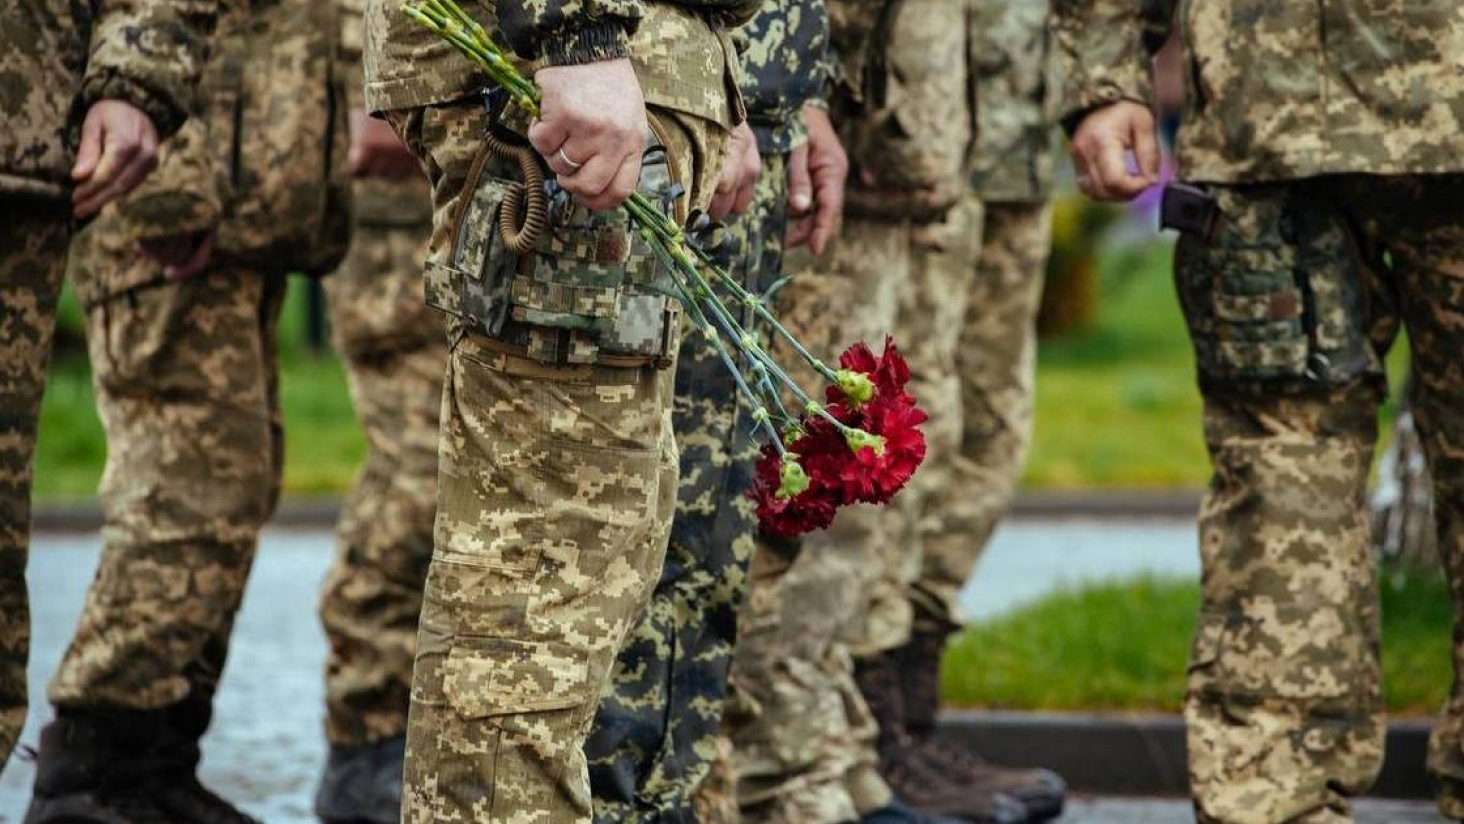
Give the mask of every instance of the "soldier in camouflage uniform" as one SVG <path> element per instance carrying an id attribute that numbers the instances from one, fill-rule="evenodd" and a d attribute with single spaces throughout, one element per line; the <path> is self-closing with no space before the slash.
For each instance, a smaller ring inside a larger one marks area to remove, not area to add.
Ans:
<path id="1" fill-rule="evenodd" d="M 1442 0 L 1371 4 L 1227 1 L 1182 5 L 1179 26 L 1186 50 L 1188 90 L 1178 153 L 1181 175 L 1213 197 L 1217 212 L 1192 197 L 1175 259 L 1175 278 L 1197 357 L 1206 438 L 1215 471 L 1201 510 L 1202 603 L 1190 661 L 1186 706 L 1191 787 L 1200 821 L 1252 824 L 1347 822 L 1351 798 L 1367 789 L 1382 763 L 1385 728 L 1379 681 L 1377 591 L 1364 496 L 1384 393 L 1383 358 L 1401 325 L 1412 343 L 1412 406 L 1435 481 L 1439 547 L 1456 601 L 1456 670 L 1464 660 L 1464 469 L 1456 446 L 1464 437 L 1464 377 L 1458 355 L 1464 342 L 1459 310 L 1464 285 L 1464 54 L 1464 6 Z M 1066 109 L 1080 185 L 1098 199 L 1130 198 L 1157 177 L 1146 48 L 1162 41 L 1174 4 L 1163 3 L 1147 26 L 1128 0 L 1060 0 L 1059 44 L 1071 63 Z M 1464 819 L 1464 684 L 1458 682 L 1430 744 L 1429 762 L 1445 816 Z M 1123 149 L 1136 151 L 1137 170 L 1125 167 Z"/>
<path id="2" fill-rule="evenodd" d="M 756 529 L 749 492 L 757 443 L 746 407 L 716 349 L 701 335 L 693 332 L 682 344 L 677 366 L 673 420 L 681 455 L 677 502 L 665 565 L 645 614 L 617 658 L 587 746 L 597 823 L 696 821 L 695 794 L 715 759 L 737 621 Z M 806 139 L 800 109 L 822 91 L 827 22 L 822 0 L 764 0 L 755 18 L 735 33 L 742 66 L 742 88 L 763 166 L 749 210 L 729 223 L 738 254 L 732 272 L 754 291 L 765 291 L 781 273 L 783 238 L 788 222 L 788 155 Z"/>
<path id="3" fill-rule="evenodd" d="M 419 164 L 386 123 L 365 116 L 363 96 L 361 0 L 342 2 L 342 51 L 352 122 L 351 174 L 354 219 L 350 247 L 337 272 L 323 281 L 334 345 L 342 356 L 356 413 L 366 437 L 367 457 L 337 525 L 337 550 L 325 581 L 319 612 L 329 645 L 326 666 L 326 736 L 331 751 L 315 800 L 316 816 L 329 823 L 395 824 L 400 819 L 402 766 L 413 657 L 436 506 L 438 419 L 447 354 L 441 318 L 423 303 L 420 270 L 431 228 L 431 195 Z"/>
<path id="4" fill-rule="evenodd" d="M 659 575 L 676 495 L 677 451 L 671 428 L 671 391 L 677 331 L 667 298 L 637 292 L 636 279 L 651 271 L 648 248 L 631 240 L 621 202 L 637 185 L 654 195 L 677 183 L 687 193 L 672 205 L 679 219 L 710 201 L 731 127 L 741 118 L 725 26 L 756 8 L 743 0 L 676 5 L 638 0 L 584 3 L 507 0 L 492 5 L 494 36 L 524 58 L 544 96 L 543 116 L 526 129 L 532 146 L 573 200 L 559 198 L 528 255 L 511 255 L 491 219 L 510 183 L 508 168 L 486 159 L 490 150 L 528 159 L 513 113 L 490 134 L 478 77 L 468 61 L 402 16 L 400 0 L 373 0 L 367 4 L 367 106 L 385 115 L 427 167 L 433 191 L 434 225 L 427 263 L 429 301 L 450 310 L 434 549 L 425 590 L 408 723 L 403 815 L 406 822 L 478 819 L 588 824 L 593 810 L 584 745 L 616 655 L 635 625 Z M 662 151 L 642 158 L 648 125 Z M 511 286 L 511 300 L 479 290 Z"/>
<path id="5" fill-rule="evenodd" d="M 925 771 L 974 792 L 1007 793 L 1021 800 L 1032 820 L 1044 820 L 1061 814 L 1064 783 L 1052 772 L 1001 770 L 936 736 L 940 661 L 949 636 L 961 626 L 957 597 L 1016 489 L 1030 438 L 1035 357 L 1035 320 L 1049 244 L 1054 125 L 1050 109 L 1057 96 L 1043 1 L 970 0 L 967 47 L 975 91 L 975 131 L 970 168 L 971 191 L 952 214 L 967 223 L 945 238 L 932 233 L 927 241 L 941 247 L 913 275 L 900 298 L 897 338 L 906 344 L 914 393 L 932 416 L 924 428 L 928 450 L 925 464 L 870 537 L 882 561 L 869 590 L 862 633 L 854 650 L 861 689 L 880 726 L 881 758 L 895 776 Z"/>
<path id="6" fill-rule="evenodd" d="M 72 216 L 86 218 L 140 181 L 154 165 L 157 142 L 178 128 L 194 102 L 193 86 L 214 16 L 214 0 L 158 0 L 98 2 L 85 6 L 51 0 L 20 0 L 0 7 L 0 38 L 8 45 L 0 66 L 0 256 L 0 594 L 0 768 L 6 762 L 23 728 L 27 707 L 26 666 L 30 635 L 25 573 L 29 542 L 31 469 L 36 430 Z"/>
<path id="7" fill-rule="evenodd" d="M 778 296 L 789 326 L 815 350 L 833 355 L 857 340 L 878 341 L 894 325 L 900 301 L 916 281 L 942 275 L 961 288 L 946 297 L 959 310 L 979 237 L 979 202 L 961 197 L 971 128 L 967 86 L 966 57 L 966 13 L 963 4 L 934 0 L 889 6 L 852 3 L 831 4 L 834 44 L 840 65 L 834 103 L 835 119 L 854 160 L 849 213 L 842 235 L 822 258 L 789 260 L 798 276 Z M 741 815 L 745 820 L 810 824 L 919 818 L 894 800 L 901 796 L 922 812 L 1014 823 L 1026 818 L 1022 806 L 1009 796 L 954 787 L 925 770 L 883 776 L 873 746 L 881 733 L 854 680 L 849 644 L 856 642 L 867 591 L 878 575 L 882 513 L 873 507 L 844 511 L 831 529 L 800 542 L 764 541 L 753 559 L 749 594 L 733 668 L 735 682 L 747 700 L 728 715 Z M 904 343 L 918 347 L 935 330 L 960 326 L 927 321 L 918 332 L 904 335 Z"/>
<path id="8" fill-rule="evenodd" d="M 344 109 L 331 82 L 338 24 L 332 4 L 292 2 L 228 6 L 202 79 L 206 109 L 162 147 L 159 173 L 77 235 L 69 274 L 84 308 L 96 395 L 110 450 L 100 493 L 105 518 L 103 554 L 76 632 L 48 690 L 58 716 L 41 734 L 34 794 L 26 822 L 159 821 L 235 824 L 251 820 L 198 783 L 195 770 L 257 538 L 276 501 L 282 455 L 274 332 L 287 270 L 331 267 L 344 249 L 344 233 L 333 231 L 335 181 L 325 179 L 328 158 L 345 156 L 343 123 L 332 123 L 327 113 Z M 191 261 L 169 268 L 141 252 L 141 243 L 190 231 Z"/>

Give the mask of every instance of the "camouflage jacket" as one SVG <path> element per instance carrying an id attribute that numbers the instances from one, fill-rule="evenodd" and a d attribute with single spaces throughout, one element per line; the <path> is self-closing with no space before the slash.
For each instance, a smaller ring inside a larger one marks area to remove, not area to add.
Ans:
<path id="1" fill-rule="evenodd" d="M 1064 123 L 1071 125 L 1085 110 L 1122 98 L 1149 100 L 1149 53 L 1163 42 L 1176 6 L 1186 57 L 1186 99 L 1178 149 L 1182 175 L 1191 180 L 1217 182 L 1284 180 L 1338 173 L 1421 174 L 1464 171 L 1464 4 L 1454 0 L 1385 0 L 1360 4 L 1354 0 L 1183 0 L 1055 0 L 1058 44 L 1068 68 Z"/>
<path id="2" fill-rule="evenodd" d="M 1061 89 L 1047 27 L 1049 0 L 972 0 L 968 44 L 975 88 L 977 128 L 971 178 L 973 189 L 985 200 L 1001 202 L 1032 202 L 1047 199 L 1052 183 L 1055 142 L 1055 109 Z"/>
<path id="3" fill-rule="evenodd" d="M 730 126 L 744 115 L 736 83 L 736 57 L 726 28 L 746 21 L 756 12 L 760 0 L 684 0 L 676 3 L 648 0 L 470 0 L 464 3 L 499 40 L 520 55 L 526 75 L 545 65 L 564 65 L 627 57 L 633 61 L 648 104 L 669 107 Z M 366 104 L 373 112 L 433 105 L 462 99 L 483 89 L 486 80 L 455 49 L 407 19 L 401 10 L 407 0 L 366 0 L 365 25 Z"/>
<path id="4" fill-rule="evenodd" d="M 337 66 L 341 25 L 335 3 L 312 0 L 221 0 L 216 44 L 199 78 L 200 113 L 160 147 L 158 169 L 133 191 L 103 212 L 79 243 L 79 249 L 126 262 L 137 240 L 189 232 L 217 231 L 213 255 L 216 260 L 259 265 L 270 270 L 325 272 L 334 267 L 348 242 L 350 216 L 344 162 L 348 147 L 344 90 Z M 106 278 L 76 283 L 83 301 L 98 300 L 157 278 L 157 267 L 144 261 L 135 266 L 106 267 Z"/>
<path id="5" fill-rule="evenodd" d="M 757 136 L 759 151 L 765 154 L 784 154 L 802 143 L 806 134 L 799 112 L 804 105 L 822 98 L 828 75 L 828 55 L 829 21 L 824 0 L 763 0 L 756 17 L 734 33 L 742 75 L 740 87 L 745 100 L 748 120 Z"/>
<path id="6" fill-rule="evenodd" d="M 93 102 L 107 98 L 129 101 L 148 114 L 163 137 L 175 131 L 192 108 L 194 84 L 214 22 L 216 0 L 5 0 L 0 6 L 0 100 L 0 192 L 66 197 L 82 116 Z"/>

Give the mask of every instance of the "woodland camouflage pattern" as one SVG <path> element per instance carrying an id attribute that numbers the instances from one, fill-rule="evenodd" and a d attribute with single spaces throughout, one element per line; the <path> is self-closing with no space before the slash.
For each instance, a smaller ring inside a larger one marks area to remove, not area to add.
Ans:
<path id="1" fill-rule="evenodd" d="M 986 202 L 1042 202 L 1051 191 L 1055 157 L 1055 110 L 1062 88 L 1047 26 L 1048 6 L 1047 0 L 970 0 L 968 47 L 975 92 L 976 134 L 970 179 L 975 192 Z"/>
<path id="2" fill-rule="evenodd" d="M 69 176 L 80 135 L 81 115 L 96 101 L 109 98 L 128 101 L 149 115 L 162 138 L 175 131 L 194 107 L 194 87 L 213 25 L 218 0 L 100 0 L 83 4 L 66 0 L 9 0 L 0 11 L 0 39 L 7 47 L 0 59 L 0 120 L 7 124 L 0 136 L 0 192 L 62 197 L 70 190 Z"/>
<path id="3" fill-rule="evenodd" d="M 435 545 L 426 585 L 409 714 L 403 818 L 409 824 L 474 819 L 540 824 L 590 824 L 592 806 L 584 744 L 616 654 L 640 616 L 661 569 L 676 493 L 678 455 L 671 427 L 672 371 L 579 364 L 554 365 L 504 353 L 449 315 L 451 351 L 444 395 Z M 732 117 L 722 37 L 699 13 L 654 3 L 646 7 L 630 48 L 638 57 L 651 120 L 689 195 L 678 204 L 679 217 L 709 201 Z M 476 99 L 453 106 L 422 108 L 445 90 L 449 58 L 402 62 L 420 40 L 381 28 L 400 3 L 367 4 L 368 107 L 393 109 L 387 116 L 426 167 L 433 187 L 434 227 L 428 262 L 429 278 L 455 263 L 453 223 L 465 195 L 467 170 L 480 147 L 485 113 Z M 413 76 L 389 94 L 380 88 L 392 71 Z"/>
<path id="4" fill-rule="evenodd" d="M 758 150 L 764 156 L 786 154 L 804 141 L 806 132 L 799 112 L 805 104 L 822 102 L 830 68 L 827 55 L 829 32 L 827 10 L 823 0 L 763 0 L 756 16 L 733 34 L 738 49 L 742 93 L 745 100 L 748 120 L 758 140 Z"/>
<path id="5" fill-rule="evenodd" d="M 69 227 L 68 205 L 61 201 L 53 205 L 38 204 L 31 198 L 0 195 L 0 322 L 0 766 L 5 762 L 21 733 L 27 712 L 27 664 L 30 630 L 25 572 L 28 552 L 30 516 L 30 485 L 36 432 L 63 273 Z"/>
<path id="6" fill-rule="evenodd" d="M 1194 181 L 1249 183 L 1349 172 L 1379 174 L 1430 174 L 1464 170 L 1464 6 L 1452 0 L 1382 0 L 1361 5 L 1347 0 L 1216 0 L 1179 4 L 1186 57 L 1187 92 L 1179 150 L 1181 176 Z M 1054 0 L 1057 40 L 1067 66 L 1064 122 L 1093 107 L 1125 97 L 1147 103 L 1149 50 L 1163 44 L 1176 0 L 1140 4 L 1129 0 Z"/>
<path id="7" fill-rule="evenodd" d="M 673 422 L 681 455 L 677 502 L 665 564 L 644 616 L 618 655 L 587 746 L 597 823 L 696 821 L 693 799 L 721 745 L 719 733 L 748 562 L 753 552 L 754 506 L 748 496 L 759 441 L 731 376 L 710 342 L 694 331 L 683 341 L 677 365 Z M 761 292 L 781 274 L 782 239 L 786 224 L 786 172 L 784 155 L 765 156 L 752 206 L 730 224 L 731 241 L 739 244 L 738 269 L 746 286 Z"/>

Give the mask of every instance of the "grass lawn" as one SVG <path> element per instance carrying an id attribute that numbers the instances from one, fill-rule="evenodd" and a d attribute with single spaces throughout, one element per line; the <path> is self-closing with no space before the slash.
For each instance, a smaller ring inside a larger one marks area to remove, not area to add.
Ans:
<path id="1" fill-rule="evenodd" d="M 1178 711 L 1181 704 L 1187 655 L 1199 600 L 1197 584 L 1189 581 L 1145 578 L 1056 593 L 994 620 L 970 625 L 951 646 L 943 670 L 944 695 L 952 705 L 1018 709 Z M 1432 714 L 1442 706 L 1451 683 L 1450 638 L 1451 613 L 1447 589 L 1441 579 L 1423 575 L 1389 574 L 1382 583 L 1385 697 L 1391 712 L 1407 715 Z"/>

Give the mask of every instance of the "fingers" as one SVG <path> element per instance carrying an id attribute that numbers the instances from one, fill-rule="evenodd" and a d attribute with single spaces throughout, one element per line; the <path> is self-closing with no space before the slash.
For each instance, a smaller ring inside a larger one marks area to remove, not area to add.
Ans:
<path id="1" fill-rule="evenodd" d="M 789 221 L 784 238 L 785 248 L 792 249 L 807 243 L 812 235 L 813 225 L 813 215 Z"/>
<path id="2" fill-rule="evenodd" d="M 581 191 L 573 189 L 562 179 L 561 184 L 568 190 L 574 193 L 577 200 L 587 208 L 597 211 L 616 208 L 635 191 L 640 175 L 641 160 L 639 152 L 625 157 L 605 185 L 597 191 Z M 582 183 L 578 174 L 569 179 L 577 188 Z"/>
<path id="3" fill-rule="evenodd" d="M 822 254 L 836 232 L 843 206 L 843 196 L 844 176 L 843 172 L 835 169 L 828 169 L 818 176 L 816 183 L 815 207 L 808 240 L 811 250 L 816 254 Z"/>
<path id="4" fill-rule="evenodd" d="M 1159 181 L 1161 170 L 1161 154 L 1152 121 L 1147 124 L 1136 120 L 1133 124 L 1134 133 L 1132 139 L 1135 157 L 1140 174 L 1147 180 L 1149 185 Z"/>
<path id="5" fill-rule="evenodd" d="M 71 172 L 73 180 L 79 183 L 86 181 L 92 176 L 102 153 L 104 121 L 102 117 L 93 115 L 89 112 L 83 123 L 81 138 L 76 161 Z"/>
<path id="6" fill-rule="evenodd" d="M 738 185 L 739 165 L 730 158 L 723 165 L 712 199 L 708 207 L 708 213 L 713 219 L 722 220 L 732 211 L 738 194 Z"/>
<path id="7" fill-rule="evenodd" d="M 788 205 L 793 214 L 801 215 L 807 213 L 813 203 L 813 189 L 808 167 L 809 147 L 808 143 L 803 143 L 793 150 L 788 159 Z"/>
<path id="8" fill-rule="evenodd" d="M 77 188 L 73 194 L 74 213 L 79 217 L 86 217 L 100 211 L 102 207 L 135 188 L 156 166 L 156 135 L 148 130 L 139 134 L 121 135 L 112 132 L 105 138 L 102 155 L 89 179 Z"/>
<path id="9" fill-rule="evenodd" d="M 1147 106 L 1131 101 L 1119 101 L 1093 111 L 1085 117 L 1074 132 L 1070 149 L 1080 188 L 1093 199 L 1114 201 L 1131 199 L 1158 180 L 1159 152 L 1154 140 L 1153 117 Z M 1127 155 L 1130 148 L 1134 152 L 1137 172 L 1130 172 Z"/>
<path id="10" fill-rule="evenodd" d="M 529 140 L 534 149 L 547 161 L 556 174 L 567 174 L 573 169 L 567 168 L 556 168 L 554 164 L 558 152 L 568 139 L 569 132 L 561 120 L 548 121 L 541 119 L 533 121 L 528 132 Z M 582 163 L 585 158 L 573 158 Z"/>

